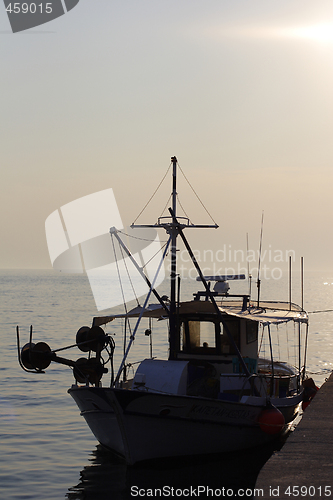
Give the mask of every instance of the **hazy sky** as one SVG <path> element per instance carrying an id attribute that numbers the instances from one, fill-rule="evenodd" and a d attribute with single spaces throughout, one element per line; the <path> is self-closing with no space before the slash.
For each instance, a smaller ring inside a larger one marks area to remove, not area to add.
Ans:
<path id="1" fill-rule="evenodd" d="M 172 155 L 176 155 L 182 168 L 219 226 L 218 230 L 201 230 L 194 239 L 194 247 L 201 249 L 245 249 L 247 232 L 251 247 L 258 249 L 261 213 L 265 213 L 263 247 L 268 251 L 294 249 L 297 261 L 302 254 L 308 269 L 332 270 L 333 148 L 333 0 L 85 0 L 81 0 L 73 10 L 48 24 L 12 35 L 3 2 L 0 6 L 0 33 L 1 93 L 0 98 L 1 148 L 0 219 L 1 235 L 0 268 L 51 268 L 45 237 L 44 223 L 49 214 L 67 202 L 112 186 L 124 223 L 131 224 L 166 172 Z M 180 201 L 195 223 L 210 222 L 200 205 L 195 203 L 190 189 L 180 190 Z M 168 199 L 171 182 L 168 178 L 157 198 L 140 222 L 155 222 Z"/>

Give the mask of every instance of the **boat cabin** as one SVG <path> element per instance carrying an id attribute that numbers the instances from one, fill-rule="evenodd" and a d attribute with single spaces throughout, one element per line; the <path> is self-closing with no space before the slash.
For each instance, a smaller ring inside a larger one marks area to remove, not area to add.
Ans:
<path id="1" fill-rule="evenodd" d="M 256 360 L 258 348 L 258 323 L 248 320 L 225 315 L 224 318 L 224 325 L 213 315 L 185 315 L 179 317 L 179 349 L 177 355 L 177 359 L 185 359 L 189 360 L 198 358 L 225 365 L 225 371 L 233 372 L 232 363 L 233 359 L 237 353 L 235 348 L 230 341 L 226 329 L 227 327 L 232 337 L 235 344 L 243 357 Z"/>
<path id="2" fill-rule="evenodd" d="M 306 315 L 299 306 L 292 304 L 262 302 L 258 308 L 246 295 L 229 295 L 228 291 L 220 291 L 214 290 L 218 312 L 214 306 L 212 300 L 208 300 L 205 291 L 195 294 L 194 300 L 178 303 L 175 312 L 176 319 L 174 328 L 169 330 L 170 340 L 169 360 L 164 360 L 153 358 L 144 360 L 139 365 L 133 380 L 126 383 L 126 387 L 140 391 L 204 397 L 232 401 L 242 401 L 252 396 L 265 398 L 269 395 L 281 398 L 291 396 L 299 389 L 300 368 L 297 375 L 291 365 L 263 357 L 259 358 L 259 345 L 258 336 L 259 324 L 267 325 L 270 343 L 270 324 L 295 320 L 300 324 L 306 320 Z M 118 317 L 136 317 L 140 316 L 159 319 L 165 318 L 165 312 L 161 305 L 153 304 L 145 309 L 138 307 L 124 315 Z M 111 321 L 114 317 L 94 318 L 94 324 L 102 324 Z"/>

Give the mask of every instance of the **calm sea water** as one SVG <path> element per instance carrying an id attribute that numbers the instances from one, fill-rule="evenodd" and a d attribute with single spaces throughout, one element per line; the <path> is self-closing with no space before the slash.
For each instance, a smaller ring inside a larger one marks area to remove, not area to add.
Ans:
<path id="1" fill-rule="evenodd" d="M 1 434 L 0 475 L 0 498 L 8 500 L 29 499 L 39 500 L 78 499 L 114 499 L 135 498 L 130 496 L 130 486 L 139 486 L 143 488 L 160 488 L 164 486 L 184 488 L 199 485 L 206 485 L 217 488 L 230 485 L 253 487 L 253 482 L 260 467 L 273 450 L 261 450 L 255 462 L 253 453 L 235 454 L 217 463 L 201 463 L 168 462 L 147 468 L 142 466 L 131 468 L 117 462 L 97 445 L 96 441 L 67 391 L 73 381 L 71 370 L 66 367 L 52 364 L 44 375 L 27 374 L 21 370 L 17 362 L 16 325 L 20 326 L 22 344 L 29 341 L 29 326 L 33 324 L 35 341 L 46 341 L 54 349 L 74 343 L 76 332 L 80 326 L 91 324 L 91 319 L 97 312 L 86 276 L 57 274 L 53 271 L 20 271 L 6 270 L 0 272 L 1 294 L 1 382 L 0 405 Z M 333 368 L 332 312 L 310 314 L 310 329 L 308 359 L 308 369 L 318 386 L 323 383 Z M 333 309 L 333 276 L 322 273 L 308 273 L 305 277 L 305 308 L 309 311 L 319 311 Z M 262 299 L 287 299 L 288 287 L 286 280 L 262 283 Z M 167 354 L 166 336 L 158 326 L 153 332 L 154 355 L 159 357 Z M 149 356 L 149 338 L 142 334 L 136 339 L 136 348 L 141 359 Z M 114 334 L 117 345 L 116 361 L 120 359 L 122 348 L 122 332 L 111 323 L 106 330 Z M 189 298 L 197 288 L 197 283 L 184 280 L 183 287 Z M 299 302 L 299 286 L 296 282 L 293 292 L 294 301 Z M 67 356 L 76 359 L 81 356 L 77 350 L 69 350 Z"/>

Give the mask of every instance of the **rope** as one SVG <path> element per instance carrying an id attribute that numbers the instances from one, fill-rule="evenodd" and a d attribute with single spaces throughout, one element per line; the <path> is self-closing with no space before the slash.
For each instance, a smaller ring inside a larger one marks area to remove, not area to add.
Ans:
<path id="1" fill-rule="evenodd" d="M 123 302 L 126 317 L 128 312 L 126 304 L 122 282 L 120 275 L 120 272 L 114 244 L 113 236 L 111 233 L 111 238 L 116 265 L 119 283 L 120 285 Z M 125 318 L 125 327 L 123 333 L 123 348 L 125 352 L 126 347 L 127 335 L 126 330 L 127 324 L 129 329 L 130 335 L 131 337 L 131 328 L 129 320 L 129 318 Z M 138 305 L 139 305 L 128 271 L 126 263 L 124 258 L 123 258 L 128 276 L 130 280 Z M 125 382 L 126 378 L 126 367 L 124 367 L 124 373 L 123 371 L 124 380 Z M 122 257 L 124 257 L 122 252 L 122 248 L 120 246 Z M 112 380 L 113 384 L 114 380 Z"/>
<path id="2" fill-rule="evenodd" d="M 262 325 L 262 332 L 260 344 L 258 352 L 258 357 L 261 351 L 263 341 L 264 331 L 264 325 Z"/>
<path id="3" fill-rule="evenodd" d="M 166 177 L 169 171 L 172 164 L 171 162 L 163 178 L 156 189 L 153 194 L 148 201 L 139 214 L 134 221 L 133 224 L 137 221 L 140 216 L 144 211 L 152 199 L 155 195 L 158 190 Z"/>
<path id="4" fill-rule="evenodd" d="M 331 373 L 332 371 L 332 369 L 328 368 L 326 369 L 322 369 L 321 371 L 317 371 L 317 372 L 307 370 L 307 374 L 314 375 L 325 375 L 323 374 Z"/>
<path id="5" fill-rule="evenodd" d="M 163 213 L 165 212 L 166 208 L 168 205 L 172 196 L 172 195 L 171 193 L 167 201 L 167 202 L 164 207 L 161 213 L 160 217 L 162 217 Z"/>
<path id="6" fill-rule="evenodd" d="M 178 166 L 185 179 L 195 195 L 202 206 L 211 219 L 214 223 L 216 225 L 217 225 L 215 221 L 203 203 L 190 183 L 178 162 Z"/>
<path id="7" fill-rule="evenodd" d="M 169 241 L 165 242 L 163 246 L 146 262 L 143 265 L 143 267 L 146 267 L 152 259 L 153 260 L 156 256 L 157 255 L 161 252 L 166 245 L 167 245 L 168 242 Z"/>
<path id="8" fill-rule="evenodd" d="M 279 325 L 276 325 L 277 330 L 277 334 L 278 350 L 278 359 L 281 360 L 280 342 L 280 336 Z"/>
<path id="9" fill-rule="evenodd" d="M 190 219 L 187 214 L 183 206 L 182 206 L 178 193 L 177 195 L 177 199 L 179 204 L 185 215 L 188 219 L 191 223 Z"/>
<path id="10" fill-rule="evenodd" d="M 116 264 L 117 271 L 119 283 L 120 285 L 123 302 L 126 315 L 127 315 L 127 310 L 125 298 L 123 288 L 118 264 L 118 260 L 116 254 L 114 243 L 113 236 L 114 235 L 110 234 L 113 248 L 114 256 Z"/>
<path id="11" fill-rule="evenodd" d="M 117 231 L 125 236 L 135 239 L 143 241 L 153 242 L 156 240 L 154 239 L 141 238 L 131 235 L 119 230 L 120 231 Z M 166 240 L 165 242 L 167 242 Z"/>
<path id="12" fill-rule="evenodd" d="M 307 313 L 309 314 L 320 313 L 329 312 L 333 312 L 333 309 L 327 309 L 329 310 L 325 310 L 311 311 Z"/>
<path id="13" fill-rule="evenodd" d="M 138 306 L 140 306 L 136 293 L 135 289 L 130 276 L 127 265 L 126 260 L 124 257 L 123 249 L 120 245 L 120 249 L 124 264 L 126 269 L 127 275 L 131 285 L 132 290 L 136 300 Z"/>
<path id="14" fill-rule="evenodd" d="M 177 164 L 179 169 L 183 175 L 186 181 L 190 187 L 199 202 L 202 206 L 214 224 L 217 225 L 217 224 L 208 210 L 204 204 L 201 200 L 193 187 L 186 176 L 178 162 Z M 147 207 L 157 192 L 161 185 L 165 179 L 171 167 L 172 163 L 171 162 L 165 174 L 159 184 L 150 198 L 138 215 L 132 224 L 134 225 L 138 219 Z M 163 210 L 162 209 L 161 217 L 164 212 L 170 200 L 171 196 L 171 194 Z M 178 201 L 187 218 L 190 220 L 181 204 L 178 195 Z"/>
<path id="15" fill-rule="evenodd" d="M 287 354 L 288 364 L 290 361 L 290 356 L 289 343 L 288 326 L 288 321 L 286 324 L 286 332 L 287 348 Z"/>

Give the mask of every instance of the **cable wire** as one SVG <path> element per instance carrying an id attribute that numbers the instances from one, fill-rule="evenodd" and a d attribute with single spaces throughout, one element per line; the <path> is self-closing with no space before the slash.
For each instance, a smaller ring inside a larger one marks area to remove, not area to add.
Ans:
<path id="1" fill-rule="evenodd" d="M 199 197 L 189 181 L 186 176 L 178 162 L 179 171 L 180 170 L 188 184 L 197 198 L 200 203 L 206 212 L 214 223 L 216 225 L 217 225 L 215 221 Z"/>
<path id="2" fill-rule="evenodd" d="M 182 206 L 178 193 L 177 195 L 177 199 L 180 206 L 188 220 L 191 222 L 191 221 L 186 212 L 183 206 Z"/>
<path id="3" fill-rule="evenodd" d="M 158 190 L 165 179 L 169 171 L 172 164 L 171 162 L 163 178 L 154 192 L 148 201 L 139 214 L 134 221 L 133 224 L 135 224 L 135 223 L 151 201 L 152 199 L 155 195 Z"/>
<path id="4" fill-rule="evenodd" d="M 135 239 L 143 241 L 147 241 L 152 243 L 153 241 L 154 243 L 155 239 L 142 238 L 128 234 L 124 232 L 119 230 L 118 233 L 120 233 L 124 235 L 125 236 Z M 167 242 L 167 240 L 163 241 L 161 242 Z"/>

